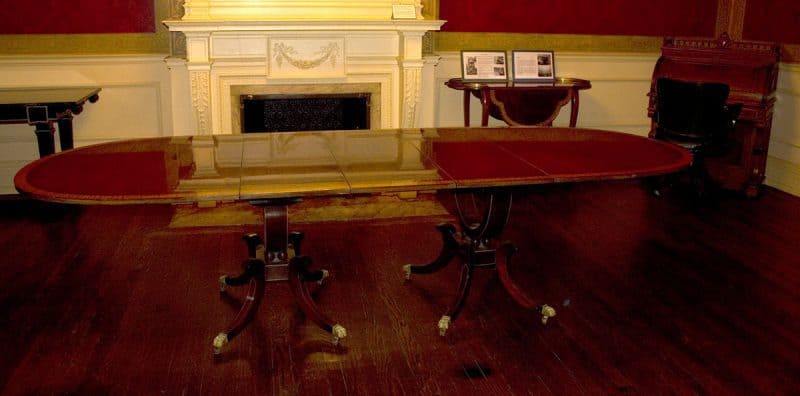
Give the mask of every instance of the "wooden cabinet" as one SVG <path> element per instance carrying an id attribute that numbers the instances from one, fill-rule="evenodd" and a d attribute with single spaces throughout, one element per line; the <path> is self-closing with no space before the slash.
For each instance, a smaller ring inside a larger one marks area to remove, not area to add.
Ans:
<path id="1" fill-rule="evenodd" d="M 743 191 L 750 197 L 757 196 L 764 179 L 779 66 L 780 49 L 777 43 L 731 40 L 726 33 L 716 39 L 680 38 L 668 37 L 664 39 L 661 56 L 655 65 L 649 96 L 648 116 L 652 117 L 655 110 L 656 96 L 656 79 L 663 77 L 693 81 L 721 82 L 730 85 L 729 104 L 741 103 L 743 107 L 730 149 L 723 157 L 707 159 L 708 174 L 724 188 Z M 650 135 L 653 136 L 655 128 L 651 127 Z"/>

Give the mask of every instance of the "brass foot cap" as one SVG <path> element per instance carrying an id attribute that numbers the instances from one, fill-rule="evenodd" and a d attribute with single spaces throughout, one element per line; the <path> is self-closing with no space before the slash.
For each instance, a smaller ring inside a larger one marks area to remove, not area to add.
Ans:
<path id="1" fill-rule="evenodd" d="M 411 266 L 410 264 L 408 265 L 404 265 L 402 269 L 406 280 L 409 280 L 411 277 L 412 272 L 411 271 Z"/>
<path id="2" fill-rule="evenodd" d="M 220 354 L 222 349 L 228 342 L 228 337 L 226 333 L 220 333 L 214 338 L 213 342 L 214 354 Z"/>
<path id="3" fill-rule="evenodd" d="M 540 309 L 540 312 L 542 316 L 541 320 L 543 324 L 546 324 L 549 318 L 556 316 L 556 310 L 552 307 L 546 304 L 543 304 Z"/>
<path id="4" fill-rule="evenodd" d="M 333 336 L 333 345 L 337 345 L 340 339 L 345 338 L 347 337 L 347 333 L 346 329 L 342 326 L 338 324 L 337 324 L 332 327 L 331 332 Z"/>
<path id="5" fill-rule="evenodd" d="M 446 315 L 442 316 L 438 323 L 439 332 L 440 336 L 445 336 L 446 333 L 449 328 L 449 325 L 451 321 L 450 317 Z"/>
<path id="6" fill-rule="evenodd" d="M 220 276 L 218 280 L 219 282 L 220 292 L 225 292 L 226 290 L 227 283 L 226 282 L 227 276 L 223 275 L 224 276 Z"/>

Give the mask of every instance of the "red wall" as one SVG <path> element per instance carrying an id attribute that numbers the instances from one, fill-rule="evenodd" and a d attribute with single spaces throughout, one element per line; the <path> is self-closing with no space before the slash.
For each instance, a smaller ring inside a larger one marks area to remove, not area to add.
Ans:
<path id="1" fill-rule="evenodd" d="M 154 0 L 0 0 L 0 34 L 82 33 L 118 33 L 155 32 Z"/>
<path id="2" fill-rule="evenodd" d="M 800 0 L 763 0 L 753 1 L 747 1 L 743 32 L 743 38 L 749 40 L 770 41 L 788 44 L 800 44 Z"/>
<path id="3" fill-rule="evenodd" d="M 440 18 L 448 21 L 443 27 L 443 31 L 458 32 L 503 32 L 618 35 L 671 36 L 714 36 L 718 0 L 570 0 L 440 0 Z"/>

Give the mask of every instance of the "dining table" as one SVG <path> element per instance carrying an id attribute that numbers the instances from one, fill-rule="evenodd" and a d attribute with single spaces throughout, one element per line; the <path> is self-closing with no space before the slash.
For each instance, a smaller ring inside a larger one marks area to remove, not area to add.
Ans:
<path id="1" fill-rule="evenodd" d="M 252 321 L 263 299 L 266 281 L 286 280 L 305 316 L 332 335 L 334 344 L 348 335 L 344 326 L 323 313 L 309 294 L 309 286 L 328 277 L 326 270 L 314 269 L 311 257 L 300 250 L 304 234 L 290 231 L 289 205 L 322 197 L 434 191 L 451 191 L 456 198 L 455 215 L 458 225 L 446 223 L 437 226 L 441 248 L 429 263 L 404 265 L 401 270 L 405 277 L 436 272 L 454 262 L 462 265 L 454 301 L 436 324 L 441 336 L 451 328 L 467 297 L 475 268 L 495 268 L 502 284 L 516 302 L 540 316 L 544 324 L 557 313 L 552 306 L 532 298 L 527 291 L 515 282 L 508 269 L 516 248 L 511 242 L 500 242 L 501 233 L 509 220 L 513 193 L 528 186 L 644 178 L 677 172 L 687 167 L 693 157 L 680 147 L 638 135 L 594 129 L 549 127 L 505 127 L 497 128 L 435 128 L 264 133 L 175 136 L 116 141 L 59 152 L 31 162 L 17 173 L 13 182 L 20 193 L 29 198 L 58 203 L 88 205 L 171 204 L 230 201 L 245 202 L 260 208 L 263 214 L 263 230 L 243 236 L 248 251 L 243 271 L 235 275 L 224 275 L 218 280 L 221 293 L 229 287 L 246 286 L 247 294 L 238 313 L 212 341 L 213 353 L 218 353 Z"/>

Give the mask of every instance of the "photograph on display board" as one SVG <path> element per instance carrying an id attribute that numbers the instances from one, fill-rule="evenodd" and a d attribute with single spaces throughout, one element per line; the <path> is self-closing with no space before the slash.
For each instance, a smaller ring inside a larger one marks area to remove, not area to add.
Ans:
<path id="1" fill-rule="evenodd" d="M 552 51 L 522 51 L 516 50 L 512 52 L 512 80 L 517 81 L 547 82 L 554 81 L 555 77 L 555 66 L 554 55 Z"/>
<path id="2" fill-rule="evenodd" d="M 507 80 L 507 66 L 506 53 L 503 51 L 462 51 L 462 79 L 466 81 L 503 81 Z"/>

